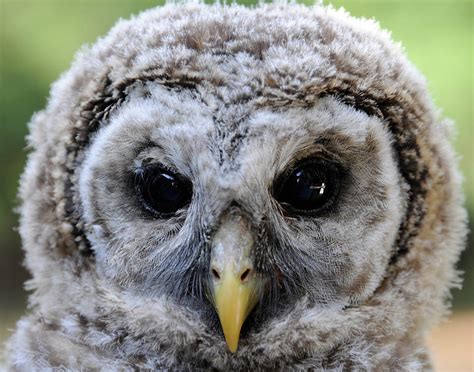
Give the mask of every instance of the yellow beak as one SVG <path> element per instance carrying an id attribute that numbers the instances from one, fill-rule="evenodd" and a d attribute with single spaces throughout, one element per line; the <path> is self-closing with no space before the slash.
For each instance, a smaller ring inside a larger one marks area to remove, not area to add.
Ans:
<path id="1" fill-rule="evenodd" d="M 229 350 L 233 353 L 237 351 L 242 326 L 247 317 L 257 303 L 259 290 L 261 283 L 254 270 L 251 256 L 253 245 L 253 238 L 243 217 L 234 215 L 225 219 L 218 230 L 213 240 L 211 253 L 212 299 L 218 315 Z"/>
<path id="2" fill-rule="evenodd" d="M 243 280 L 230 269 L 225 270 L 221 278 L 220 283 L 217 283 L 214 288 L 214 301 L 226 341 L 230 351 L 234 353 L 237 349 L 242 326 L 245 320 L 257 302 L 256 289 L 256 281 L 254 277 L 250 278 L 244 278 L 248 281 Z M 244 272 L 241 276 L 246 274 Z M 254 275 L 249 273 L 247 275 Z"/>

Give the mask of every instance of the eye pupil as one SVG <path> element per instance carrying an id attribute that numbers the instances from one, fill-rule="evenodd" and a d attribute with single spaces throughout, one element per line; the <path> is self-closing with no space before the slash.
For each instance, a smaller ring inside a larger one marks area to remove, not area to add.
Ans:
<path id="1" fill-rule="evenodd" d="M 156 215 L 162 216 L 174 214 L 178 210 L 188 204 L 191 198 L 192 190 L 190 182 L 182 177 L 170 171 L 156 167 L 149 168 L 140 170 L 137 175 L 136 184 L 141 202 L 146 209 Z"/>
<path id="2" fill-rule="evenodd" d="M 277 200 L 294 211 L 317 211 L 328 205 L 333 200 L 338 188 L 338 175 L 336 170 L 330 167 L 320 164 L 307 164 L 298 167 L 281 181 L 279 187 L 279 191 L 276 196 Z"/>

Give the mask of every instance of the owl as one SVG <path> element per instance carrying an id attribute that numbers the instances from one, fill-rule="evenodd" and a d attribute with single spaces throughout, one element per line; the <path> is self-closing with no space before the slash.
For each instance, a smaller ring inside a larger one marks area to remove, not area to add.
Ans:
<path id="1" fill-rule="evenodd" d="M 130 20 L 120 20 L 106 36 L 78 54 L 71 68 L 53 85 L 47 107 L 31 118 L 29 142 L 31 153 L 20 184 L 21 208 L 20 232 L 31 278 L 25 286 L 30 292 L 28 314 L 19 321 L 7 347 L 8 369 L 22 371 L 47 370 L 398 370 L 428 370 L 433 367 L 424 336 L 449 309 L 450 289 L 460 283 L 455 266 L 466 236 L 466 219 L 456 158 L 449 142 L 450 123 L 439 115 L 427 91 L 425 80 L 407 59 L 400 47 L 373 21 L 352 18 L 347 12 L 322 5 L 264 4 L 252 8 L 236 5 L 184 3 L 150 9 Z"/>

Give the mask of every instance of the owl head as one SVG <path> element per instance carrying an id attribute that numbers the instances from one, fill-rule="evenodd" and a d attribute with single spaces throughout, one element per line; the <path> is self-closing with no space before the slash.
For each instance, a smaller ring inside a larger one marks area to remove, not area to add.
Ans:
<path id="1" fill-rule="evenodd" d="M 252 9 L 237 5 L 169 4 L 117 24 L 108 35 L 79 53 L 70 70 L 53 86 L 47 109 L 33 116 L 29 140 L 32 150 L 21 184 L 21 233 L 31 278 L 31 314 L 20 323 L 9 348 L 28 343 L 12 357 L 14 364 L 80 367 L 201 368 L 234 369 L 299 367 L 332 368 L 422 367 L 429 364 L 423 335 L 445 313 L 450 288 L 459 281 L 454 267 L 465 238 L 465 217 L 456 162 L 448 140 L 449 124 L 438 115 L 427 92 L 425 81 L 376 22 L 351 18 L 346 12 L 323 6 L 265 4 Z"/>

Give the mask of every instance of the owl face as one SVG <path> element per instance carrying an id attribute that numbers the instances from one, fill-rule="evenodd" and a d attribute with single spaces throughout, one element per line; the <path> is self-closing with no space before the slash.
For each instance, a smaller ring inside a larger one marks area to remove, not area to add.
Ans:
<path id="1" fill-rule="evenodd" d="M 391 255 L 404 207 L 403 186 L 391 151 L 390 136 L 380 121 L 329 97 L 317 99 L 311 107 L 259 107 L 250 105 L 226 105 L 211 94 L 202 95 L 194 91 L 168 89 L 157 83 L 148 83 L 134 89 L 127 102 L 111 116 L 109 124 L 95 135 L 80 172 L 80 196 L 90 241 L 96 256 L 98 273 L 107 284 L 126 293 L 155 298 L 166 295 L 181 306 L 196 312 L 207 326 L 220 332 L 216 306 L 216 288 L 226 262 L 246 260 L 247 273 L 254 283 L 250 303 L 245 310 L 243 335 L 257 329 L 268 320 L 290 311 L 298 299 L 305 298 L 309 306 L 343 308 L 364 300 L 376 290 L 382 279 Z"/>
<path id="2" fill-rule="evenodd" d="M 70 70 L 54 84 L 47 107 L 32 118 L 29 144 L 32 150 L 20 185 L 21 209 L 20 232 L 32 278 L 26 286 L 31 289 L 31 313 L 20 321 L 9 345 L 9 366 L 19 370 L 55 369 L 170 370 L 386 370 L 418 370 L 431 368 L 423 336 L 447 311 L 450 289 L 461 282 L 455 266 L 467 232 L 459 174 L 449 141 L 448 126 L 437 114 L 422 76 L 407 60 L 399 46 L 374 21 L 355 19 L 344 11 L 318 5 L 262 4 L 254 8 L 180 2 L 149 10 L 127 21 L 120 21 L 103 39 L 79 53 Z"/>

